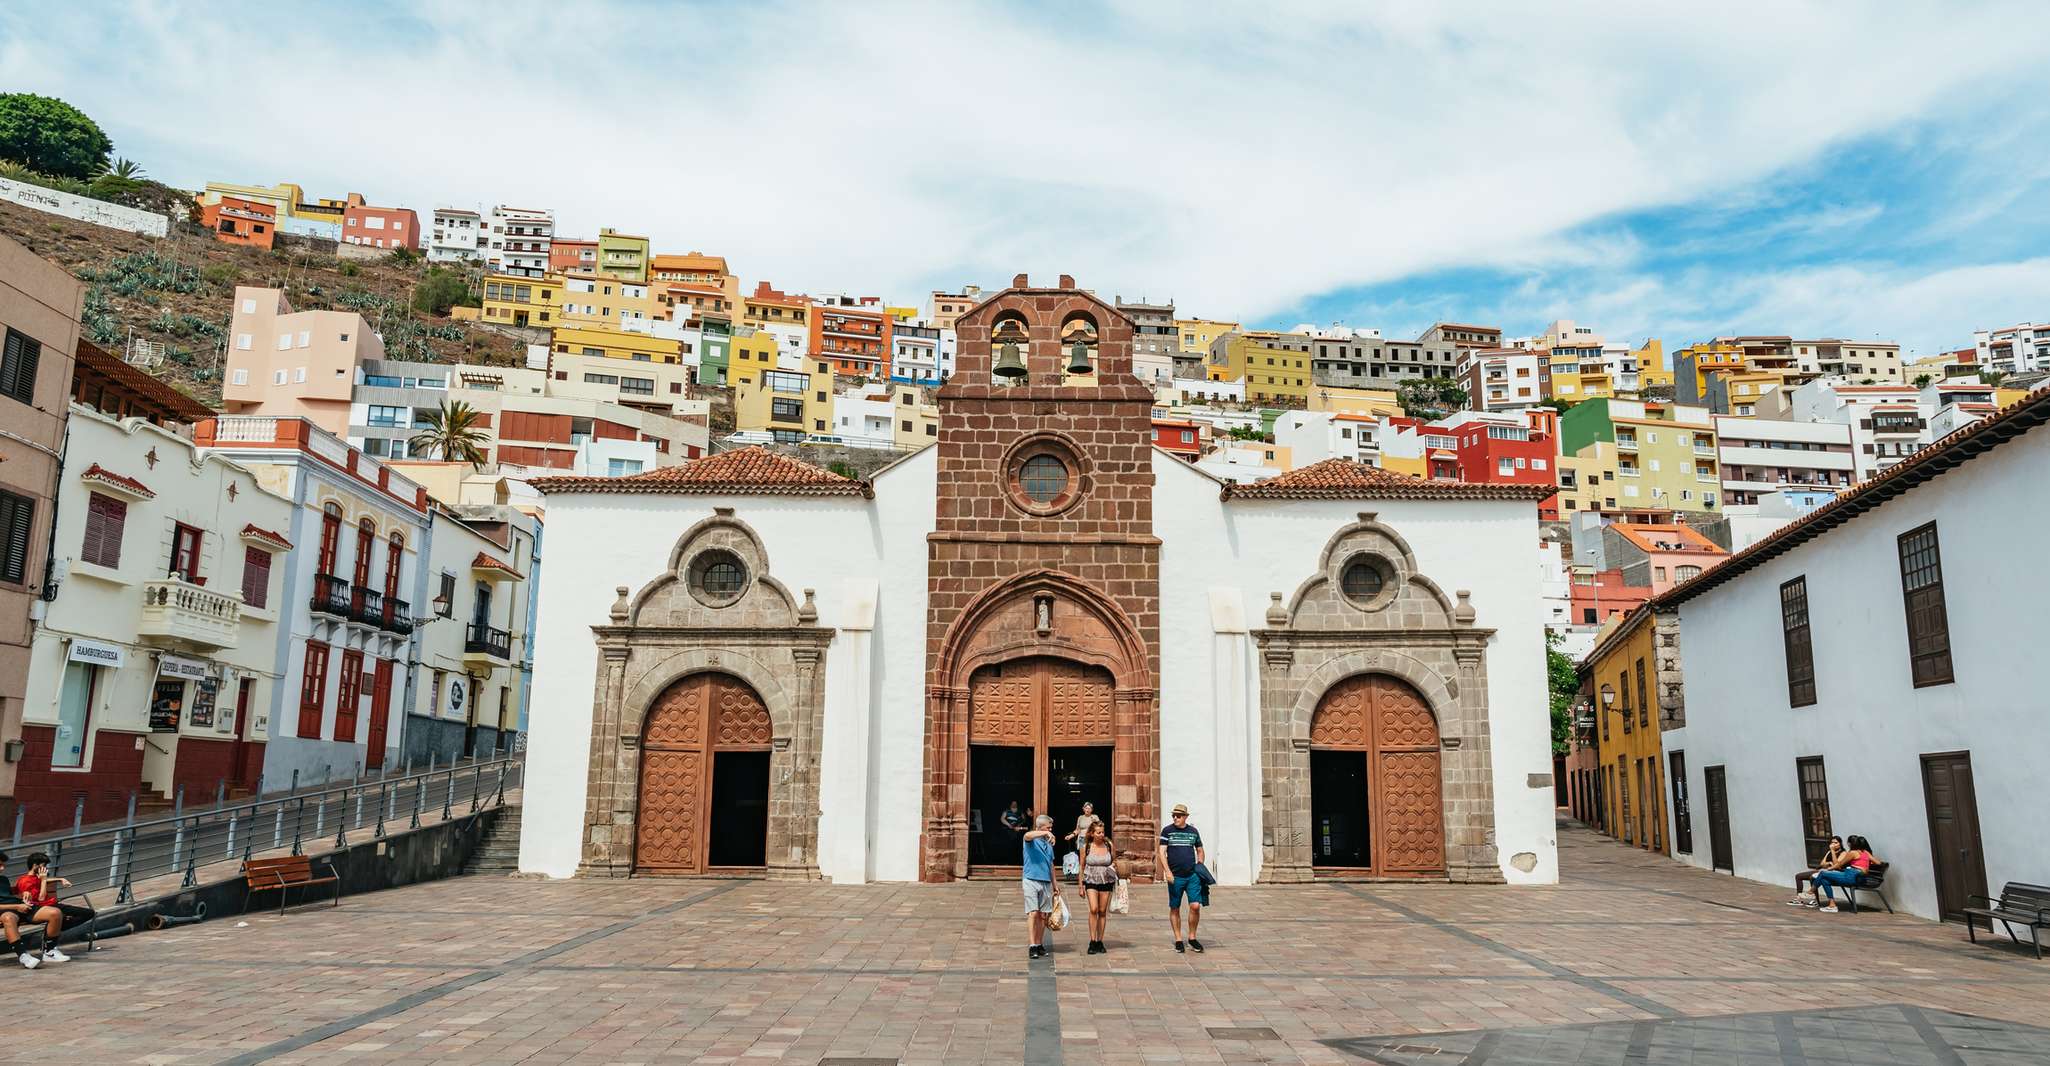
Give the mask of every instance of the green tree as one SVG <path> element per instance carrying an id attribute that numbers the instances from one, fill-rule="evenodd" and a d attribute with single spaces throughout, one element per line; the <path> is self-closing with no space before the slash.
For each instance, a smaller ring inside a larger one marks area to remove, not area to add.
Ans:
<path id="1" fill-rule="evenodd" d="M 87 181 L 105 171 L 113 143 L 96 123 L 87 116 L 59 99 L 24 93 L 0 94 L 0 159 L 16 161 L 36 172 Z"/>
<path id="2" fill-rule="evenodd" d="M 120 179 L 141 182 L 146 176 L 141 166 L 132 160 L 125 158 L 116 158 L 107 171 L 108 175 Z"/>
<path id="3" fill-rule="evenodd" d="M 2003 371 L 1986 369 L 1979 372 L 1978 377 L 1983 384 L 1990 387 L 1998 387 L 2008 375 Z"/>
<path id="4" fill-rule="evenodd" d="M 1915 388 L 1919 389 L 1927 387 L 1933 381 L 1932 374 L 1924 373 L 1919 375 L 1912 381 Z"/>
<path id="5" fill-rule="evenodd" d="M 1572 407 L 1577 402 L 1559 397 L 1553 397 L 1540 402 L 1539 406 L 1549 407 L 1562 414 Z"/>
<path id="6" fill-rule="evenodd" d="M 418 423 L 419 431 L 409 441 L 411 451 L 416 454 L 445 461 L 461 461 L 480 468 L 485 460 L 485 447 L 489 439 L 481 424 L 482 416 L 465 402 L 450 400 L 420 417 Z"/>
<path id="7" fill-rule="evenodd" d="M 467 278 L 462 272 L 441 267 L 431 267 L 416 285 L 412 296 L 412 306 L 415 310 L 444 317 L 453 306 L 479 306 L 481 301 L 469 285 Z"/>
<path id="8" fill-rule="evenodd" d="M 1410 378 L 1397 384 L 1397 398 L 1406 415 L 1426 421 L 1434 421 L 1464 407 L 1468 399 L 1467 390 L 1454 378 Z"/>
<path id="9" fill-rule="evenodd" d="M 1573 727 L 1572 706 L 1578 694 L 1579 684 L 1577 669 L 1571 658 L 1559 650 L 1560 634 L 1548 631 L 1546 637 L 1546 661 L 1549 692 L 1552 747 L 1555 754 L 1568 754 Z"/>

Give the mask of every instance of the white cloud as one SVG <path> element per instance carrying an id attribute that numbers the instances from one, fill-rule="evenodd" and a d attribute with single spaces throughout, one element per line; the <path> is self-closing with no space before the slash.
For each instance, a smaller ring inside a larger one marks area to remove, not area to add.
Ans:
<path id="1" fill-rule="evenodd" d="M 1256 6 L 1127 4 L 1095 13 L 972 4 L 688 5 L 562 4 L 429 5 L 421 15 L 176 3 L 19 9 L 0 15 L 0 63 L 13 87 L 63 96 L 102 120 L 122 150 L 168 181 L 293 180 L 324 196 L 350 190 L 416 207 L 504 202 L 555 208 L 569 234 L 611 225 L 652 235 L 659 248 L 721 251 L 745 274 L 791 288 L 916 298 L 930 286 L 1068 272 L 1101 291 L 1174 298 L 1191 313 L 1256 319 L 1315 294 L 1453 265 L 1632 259 L 1629 240 L 1566 252 L 1546 239 L 1617 212 L 1729 192 L 1841 142 L 1944 111 L 1975 92 L 2010 91 L 2050 24 L 2050 8 L 2024 2 L 1938 9 L 1783 2 L 1682 8 L 1653 5 L 1401 5 L 1367 10 L 1286 0 Z"/>

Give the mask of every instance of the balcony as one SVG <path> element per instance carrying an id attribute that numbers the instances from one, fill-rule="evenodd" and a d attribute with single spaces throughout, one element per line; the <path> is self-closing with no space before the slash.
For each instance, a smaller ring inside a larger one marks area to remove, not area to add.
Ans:
<path id="1" fill-rule="evenodd" d="M 1618 436 L 1615 443 L 1618 450 L 1629 451 L 1636 451 L 1638 448 L 1638 439 L 1633 436 Z"/>
<path id="2" fill-rule="evenodd" d="M 466 626 L 464 653 L 466 659 L 479 659 L 491 664 L 504 665 L 510 661 L 510 635 L 508 631 L 479 623 L 471 623 Z"/>
<path id="3" fill-rule="evenodd" d="M 138 631 L 139 637 L 172 640 L 212 649 L 232 648 L 236 646 L 242 607 L 239 597 L 215 592 L 177 576 L 143 582 L 143 609 Z"/>
<path id="4" fill-rule="evenodd" d="M 383 625 L 385 611 L 383 596 L 379 591 L 364 587 L 354 587 L 348 618 L 355 623 L 375 628 Z"/>
<path id="5" fill-rule="evenodd" d="M 408 601 L 389 596 L 384 601 L 384 610 L 379 625 L 382 629 L 402 636 L 412 634 L 414 622 Z"/>
<path id="6" fill-rule="evenodd" d="M 315 574 L 310 608 L 314 613 L 346 618 L 351 617 L 353 601 L 351 584 L 330 574 Z"/>

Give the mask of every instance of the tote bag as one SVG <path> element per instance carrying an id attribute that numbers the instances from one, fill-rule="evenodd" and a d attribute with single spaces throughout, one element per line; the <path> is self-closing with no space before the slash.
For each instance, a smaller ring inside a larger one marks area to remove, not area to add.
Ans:
<path id="1" fill-rule="evenodd" d="M 1052 908 L 1046 920 L 1047 927 L 1054 931 L 1059 931 L 1065 928 L 1069 921 L 1069 913 L 1063 897 L 1057 893 L 1054 899 Z"/>
<path id="2" fill-rule="evenodd" d="M 1129 881 L 1120 877 L 1116 882 L 1113 890 L 1109 907 L 1110 913 L 1121 914 L 1129 914 Z"/>

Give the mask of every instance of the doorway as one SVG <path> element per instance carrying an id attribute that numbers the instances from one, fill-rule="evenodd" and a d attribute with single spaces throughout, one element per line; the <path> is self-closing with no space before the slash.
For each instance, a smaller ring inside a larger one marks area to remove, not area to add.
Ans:
<path id="1" fill-rule="evenodd" d="M 1445 871 L 1442 781 L 1437 720 L 1419 692 L 1398 678 L 1367 673 L 1339 681 L 1321 699 L 1310 725 L 1312 868 L 1335 875 L 1418 876 L 1441 874 Z M 1325 819 L 1334 826 L 1331 855 L 1322 855 Z M 1319 760 L 1318 754 L 1355 757 Z M 1340 865 L 1340 856 L 1349 856 L 1354 865 Z"/>
<path id="2" fill-rule="evenodd" d="M 1095 813 L 1114 829 L 1111 786 L 1115 737 L 1112 712 L 1115 682 L 1104 668 L 1055 657 L 1027 657 L 978 668 L 971 676 L 969 730 L 970 876 L 1015 876 L 1022 857 L 1015 836 L 1004 829 L 1000 818 L 1012 799 L 1029 811 L 1054 817 L 1058 854 L 1073 849 L 1062 837 L 1072 831 L 1084 800 L 1095 804 Z M 1124 850 L 1151 848 L 1151 841 L 1120 841 Z"/>
<path id="3" fill-rule="evenodd" d="M 765 863 L 772 732 L 770 716 L 758 695 L 745 682 L 724 673 L 701 673 L 677 681 L 656 699 L 643 728 L 634 868 L 637 873 L 700 874 L 712 868 L 757 869 Z"/>
<path id="4" fill-rule="evenodd" d="M 1921 756 L 1926 810 L 1931 842 L 1932 868 L 1936 883 L 1939 915 L 1944 920 L 1968 920 L 1962 909 L 1970 904 L 1970 896 L 1985 896 L 1988 891 L 1978 813 L 1969 752 L 1955 752 Z"/>
<path id="5" fill-rule="evenodd" d="M 1674 845 L 1678 852 L 1691 854 L 1693 845 L 1684 752 L 1675 751 L 1670 754 L 1669 778 L 1671 785 L 1674 821 Z"/>
<path id="6" fill-rule="evenodd" d="M 1705 767 L 1705 789 L 1708 808 L 1712 869 L 1734 872 L 1733 852 L 1727 798 L 1725 766 Z"/>
<path id="7" fill-rule="evenodd" d="M 1310 753 L 1312 808 L 1311 817 L 1312 868 L 1363 869 L 1371 866 L 1371 825 L 1368 796 L 1367 755 L 1364 751 L 1329 751 L 1313 749 Z"/>

